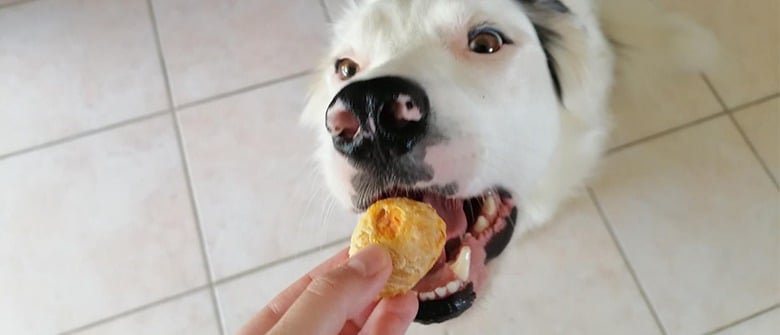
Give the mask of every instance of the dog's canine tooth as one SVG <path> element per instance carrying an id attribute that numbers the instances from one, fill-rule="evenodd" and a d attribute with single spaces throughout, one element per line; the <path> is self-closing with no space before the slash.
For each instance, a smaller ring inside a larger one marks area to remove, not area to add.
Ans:
<path id="1" fill-rule="evenodd" d="M 450 268 L 461 281 L 466 282 L 469 278 L 470 267 L 471 259 L 471 251 L 470 247 L 466 246 L 461 249 L 456 261 L 449 265 Z"/>
<path id="2" fill-rule="evenodd" d="M 490 225 L 489 221 L 483 216 L 479 216 L 475 224 L 473 229 L 476 234 L 479 234 L 485 231 Z"/>
<path id="3" fill-rule="evenodd" d="M 485 199 L 485 200 L 482 207 L 482 212 L 485 216 L 489 217 L 493 217 L 497 212 L 497 206 L 495 198 L 493 195 L 488 195 Z"/>

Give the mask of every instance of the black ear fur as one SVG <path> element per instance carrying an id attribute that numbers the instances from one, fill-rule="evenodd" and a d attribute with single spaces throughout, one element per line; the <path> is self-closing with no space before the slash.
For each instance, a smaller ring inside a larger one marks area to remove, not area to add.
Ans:
<path id="1" fill-rule="evenodd" d="M 523 5 L 536 7 L 536 8 L 550 11 L 554 11 L 560 13 L 568 13 L 569 11 L 568 7 L 559 0 L 519 0 Z"/>
<path id="2" fill-rule="evenodd" d="M 562 38 L 549 24 L 550 17 L 556 14 L 566 14 L 570 13 L 569 8 L 559 0 L 519 0 L 522 6 L 526 9 L 535 29 L 542 47 L 545 53 L 549 70 L 557 96 L 561 101 L 563 96 L 562 88 L 558 66 L 553 54 L 551 50 L 554 44 Z"/>

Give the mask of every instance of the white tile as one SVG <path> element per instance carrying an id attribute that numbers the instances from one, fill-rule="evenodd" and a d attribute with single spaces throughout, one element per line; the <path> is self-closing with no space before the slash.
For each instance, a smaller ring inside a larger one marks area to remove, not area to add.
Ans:
<path id="1" fill-rule="evenodd" d="M 142 334 L 165 335 L 178 335 L 182 334 L 195 335 L 213 335 L 220 334 L 211 298 L 208 291 L 201 291 L 194 294 L 155 306 L 104 324 L 75 333 L 72 335 L 131 335 Z"/>
<path id="2" fill-rule="evenodd" d="M 0 143 L 0 155 L 128 119 L 168 108 L 165 89 L 146 2 L 142 0 L 64 0 L 60 1 L 36 1 L 0 10 L 0 127 L 3 139 Z"/>
<path id="3" fill-rule="evenodd" d="M 780 31 L 777 24 L 780 20 L 780 2 L 775 0 L 727 1 L 693 0 L 682 1 L 672 0 L 660 0 L 666 6 L 693 18 L 715 33 L 724 47 L 722 60 L 708 75 L 713 84 L 728 106 L 732 107 L 774 94 L 780 91 L 780 40 Z"/>
<path id="4" fill-rule="evenodd" d="M 349 236 L 356 222 L 356 216 L 332 200 L 314 163 L 313 153 L 315 148 L 314 134 L 300 127 L 298 121 L 309 78 L 287 82 L 183 111 L 181 118 L 196 196 L 216 276 L 220 278 Z"/>
<path id="5" fill-rule="evenodd" d="M 324 261 L 335 255 L 340 251 L 348 247 L 348 242 L 339 245 L 330 247 L 298 259 L 265 269 L 259 272 L 222 284 L 217 287 L 228 334 L 235 334 L 257 313 L 272 299 L 295 281 Z"/>
<path id="6" fill-rule="evenodd" d="M 197 0 L 154 1 L 157 18 L 176 101 L 180 104 L 197 100 L 314 68 L 324 54 L 324 48 L 329 31 L 322 7 L 316 1 L 306 0 L 247 0 L 225 1 Z"/>
<path id="7" fill-rule="evenodd" d="M 699 75 L 669 75 L 661 76 L 648 73 L 649 69 L 645 68 L 631 68 L 623 72 L 631 72 L 630 78 L 637 79 L 625 85 L 617 85 L 614 89 L 610 107 L 613 118 L 614 126 L 610 139 L 610 147 L 614 147 L 644 138 L 658 133 L 723 111 L 715 96 Z"/>
<path id="8" fill-rule="evenodd" d="M 581 197 L 568 206 L 550 225 L 523 238 L 515 239 L 510 246 L 490 267 L 489 287 L 486 295 L 479 297 L 476 305 L 459 318 L 443 324 L 431 326 L 413 325 L 409 334 L 547 334 L 609 334 L 661 334 L 651 316 L 617 249 L 589 198 Z"/>
<path id="9" fill-rule="evenodd" d="M 771 100 L 736 113 L 735 116 L 741 126 L 760 156 L 767 165 L 776 179 L 780 179 L 780 98 L 776 98 Z"/>
<path id="10" fill-rule="evenodd" d="M 780 330 L 780 309 L 776 308 L 775 309 L 752 319 L 748 320 L 733 327 L 717 333 L 717 335 L 776 335 Z"/>
<path id="11" fill-rule="evenodd" d="M 205 273 L 171 119 L 166 116 L 127 126 L 40 151 L 0 161 L 0 297 L 0 334 L 49 334 L 83 325 L 206 283 Z"/>
<path id="12" fill-rule="evenodd" d="M 723 117 L 614 154 L 607 159 L 599 181 L 593 187 L 629 258 L 669 334 L 701 334 L 780 301 L 780 255 L 776 252 L 780 241 L 780 196 L 728 117 Z"/>

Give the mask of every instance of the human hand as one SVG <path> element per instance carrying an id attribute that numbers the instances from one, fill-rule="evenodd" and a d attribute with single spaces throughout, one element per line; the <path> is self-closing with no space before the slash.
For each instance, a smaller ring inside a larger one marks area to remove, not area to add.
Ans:
<path id="1" fill-rule="evenodd" d="M 417 314 L 418 300 L 413 292 L 391 299 L 375 300 L 392 272 L 391 258 L 385 249 L 371 245 L 349 259 L 346 249 L 322 264 L 294 283 L 278 295 L 253 318 L 238 334 L 243 335 L 267 335 L 310 334 L 315 335 L 362 334 L 403 335 Z"/>

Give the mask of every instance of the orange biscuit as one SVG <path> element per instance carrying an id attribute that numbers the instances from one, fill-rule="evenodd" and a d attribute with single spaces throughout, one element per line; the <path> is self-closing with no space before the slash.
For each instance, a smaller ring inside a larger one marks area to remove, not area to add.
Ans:
<path id="1" fill-rule="evenodd" d="M 367 246 L 373 244 L 381 245 L 387 249 L 392 257 L 393 269 L 392 275 L 386 285 L 380 293 L 380 297 L 392 297 L 409 292 L 417 283 L 433 266 L 440 255 L 446 242 L 446 224 L 433 207 L 428 204 L 404 198 L 392 198 L 376 202 L 360 218 L 357 226 L 352 234 L 349 255 L 351 256 Z"/>

